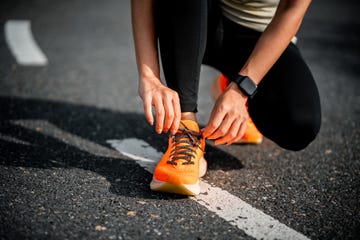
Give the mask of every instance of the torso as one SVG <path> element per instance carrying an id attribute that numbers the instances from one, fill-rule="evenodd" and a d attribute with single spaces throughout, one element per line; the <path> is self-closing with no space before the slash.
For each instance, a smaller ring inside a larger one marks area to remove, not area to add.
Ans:
<path id="1" fill-rule="evenodd" d="M 240 25 L 262 32 L 265 29 L 272 19 L 278 6 L 279 0 L 219 0 L 220 7 L 224 16 Z"/>

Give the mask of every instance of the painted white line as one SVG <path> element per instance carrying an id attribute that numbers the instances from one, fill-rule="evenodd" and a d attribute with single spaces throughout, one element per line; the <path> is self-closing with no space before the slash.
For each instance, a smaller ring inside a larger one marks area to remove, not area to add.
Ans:
<path id="1" fill-rule="evenodd" d="M 206 193 L 194 198 L 194 200 L 227 221 L 231 224 L 243 230 L 247 234 L 257 239 L 289 239 L 293 240 L 308 239 L 306 236 L 288 227 L 272 217 L 253 207 L 239 198 L 233 195 L 228 192 L 217 187 L 213 187 L 209 184 L 203 181 L 201 187 Z"/>
<path id="2" fill-rule="evenodd" d="M 38 46 L 36 42 L 33 37 L 31 29 L 31 25 L 30 21 L 24 20 L 10 20 L 5 23 L 5 38 L 8 46 L 16 60 L 19 65 L 32 66 L 42 66 L 47 65 L 48 61 L 45 55 Z"/>
<path id="3" fill-rule="evenodd" d="M 107 142 L 114 148 L 122 154 L 136 161 L 142 167 L 149 172 L 153 173 L 157 162 L 160 158 L 162 154 L 152 147 L 146 142 L 135 138 L 131 138 L 124 140 L 108 140 Z"/>
<path id="4" fill-rule="evenodd" d="M 209 184 L 201 180 L 201 185 L 202 193 L 198 196 L 190 198 L 208 209 L 238 228 L 242 230 L 247 234 L 257 239 L 282 239 L 303 240 L 308 238 L 302 234 L 288 227 L 272 217 L 253 207 L 232 194 L 217 187 L 213 187 Z M 150 146 L 150 145 L 142 140 L 134 138 L 122 140 L 109 140 L 107 141 L 112 147 L 116 149 L 122 154 L 134 159 L 139 165 L 143 167 L 152 174 L 157 161 L 154 159 L 160 159 L 163 154 Z"/>

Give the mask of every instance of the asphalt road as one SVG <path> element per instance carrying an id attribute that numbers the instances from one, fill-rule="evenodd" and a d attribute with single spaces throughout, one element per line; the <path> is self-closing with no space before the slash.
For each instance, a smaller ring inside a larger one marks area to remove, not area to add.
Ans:
<path id="1" fill-rule="evenodd" d="M 159 151 L 166 150 L 166 135 L 156 135 L 144 119 L 141 102 L 137 96 L 137 78 L 130 23 L 129 1 L 85 1 L 5 0 L 0 3 L 0 143 L 0 239 L 253 239 L 244 231 L 188 198 L 149 191 L 149 183 L 152 176 L 134 161 L 124 156 L 114 154 L 107 140 L 134 138 L 143 140 Z M 322 127 L 318 138 L 305 150 L 297 152 L 283 150 L 267 139 L 259 146 L 241 145 L 214 147 L 210 141 L 207 147 L 208 173 L 204 179 L 213 186 L 218 187 L 245 201 L 252 206 L 311 239 L 358 239 L 360 235 L 360 80 L 360 34 L 359 1 L 353 1 L 317 0 L 312 3 L 299 34 L 299 46 L 315 77 L 320 91 L 322 106 Z M 30 20 L 32 32 L 39 46 L 50 62 L 44 66 L 20 66 L 13 56 L 5 39 L 4 28 L 6 21 L 15 19 Z M 202 125 L 206 124 L 213 103 L 207 90 L 216 71 L 204 66 L 201 79 L 199 120 Z"/>

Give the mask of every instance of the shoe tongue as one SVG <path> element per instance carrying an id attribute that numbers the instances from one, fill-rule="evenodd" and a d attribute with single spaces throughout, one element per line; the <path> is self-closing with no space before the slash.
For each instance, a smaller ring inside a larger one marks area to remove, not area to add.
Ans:
<path id="1" fill-rule="evenodd" d="M 199 126 L 197 122 L 192 120 L 181 120 L 180 127 L 182 126 L 183 127 L 184 125 L 190 130 L 198 132 L 200 131 Z"/>

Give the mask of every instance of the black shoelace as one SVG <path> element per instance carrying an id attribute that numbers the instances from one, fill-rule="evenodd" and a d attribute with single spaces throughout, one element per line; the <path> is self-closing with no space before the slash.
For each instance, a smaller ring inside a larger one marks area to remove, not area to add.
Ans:
<path id="1" fill-rule="evenodd" d="M 200 144 L 200 140 L 202 136 L 201 132 L 192 131 L 185 126 L 183 127 L 185 128 L 179 127 L 179 132 L 172 136 L 171 136 L 174 143 L 172 151 L 170 155 L 170 160 L 166 162 L 169 164 L 176 165 L 177 165 L 177 160 L 184 160 L 186 161 L 182 162 L 183 165 L 190 164 L 195 164 L 193 163 L 195 162 L 190 160 L 195 156 L 195 151 L 197 150 L 193 147 L 198 147 L 203 151 L 205 151 L 201 148 Z"/>

